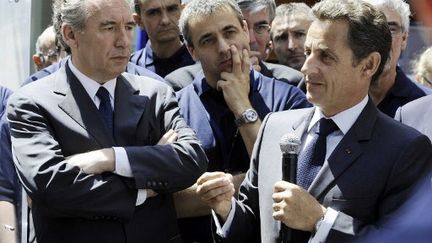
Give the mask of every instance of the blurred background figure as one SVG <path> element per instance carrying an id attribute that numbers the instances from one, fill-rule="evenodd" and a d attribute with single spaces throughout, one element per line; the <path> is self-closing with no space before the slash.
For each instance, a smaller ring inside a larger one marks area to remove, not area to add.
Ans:
<path id="1" fill-rule="evenodd" d="M 416 81 L 420 84 L 427 87 L 432 88 L 432 47 L 429 47 L 416 59 L 412 61 L 412 73 Z"/>
<path id="2" fill-rule="evenodd" d="M 310 7 L 303 3 L 289 3 L 279 5 L 276 9 L 276 14 L 271 27 L 271 39 L 273 44 L 274 52 L 277 57 L 279 63 L 293 68 L 297 70 L 300 70 L 305 60 L 304 47 L 305 38 L 308 30 L 314 18 Z"/>
<path id="3" fill-rule="evenodd" d="M 40 70 L 53 64 L 58 62 L 61 57 L 60 48 L 58 48 L 56 44 L 55 33 L 53 26 L 48 26 L 42 33 L 38 38 L 36 42 L 36 52 L 32 58 L 35 66 L 35 70 L 39 71 Z"/>

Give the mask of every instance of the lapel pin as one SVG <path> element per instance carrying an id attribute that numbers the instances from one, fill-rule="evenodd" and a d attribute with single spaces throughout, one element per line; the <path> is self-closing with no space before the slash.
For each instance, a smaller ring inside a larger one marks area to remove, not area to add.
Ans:
<path id="1" fill-rule="evenodd" d="M 346 148 L 345 151 L 347 154 L 351 154 L 351 150 L 348 148 Z"/>

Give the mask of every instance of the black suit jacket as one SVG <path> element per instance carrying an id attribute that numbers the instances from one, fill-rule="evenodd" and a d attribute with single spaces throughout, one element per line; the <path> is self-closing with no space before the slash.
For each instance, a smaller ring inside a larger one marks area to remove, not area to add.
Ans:
<path id="1" fill-rule="evenodd" d="M 343 138 L 323 166 L 307 191 L 326 207 L 330 207 L 340 212 L 329 234 L 326 242 L 343 242 L 351 240 L 355 237 L 369 231 L 376 231 L 383 220 L 393 213 L 407 198 L 411 189 L 424 172 L 430 169 L 432 154 L 432 147 L 428 138 L 411 128 L 397 122 L 378 111 L 370 99 L 367 105 L 351 128 Z M 313 114 L 313 108 L 270 113 L 263 122 L 254 149 L 250 168 L 240 190 L 239 200 L 234 208 L 234 219 L 230 222 L 226 222 L 230 227 L 225 239 L 217 237 L 218 242 L 276 242 L 281 224 L 272 218 L 272 201 L 273 185 L 282 178 L 281 153 L 279 146 L 280 138 L 287 133 L 294 133 L 304 141 L 307 129 Z M 304 232 L 295 231 L 293 235 L 294 242 L 307 242 L 310 235 Z"/>
<path id="2" fill-rule="evenodd" d="M 32 208 L 36 233 L 38 242 L 114 242 L 179 242 L 172 193 L 184 189 L 193 184 L 197 178 L 206 168 L 206 158 L 196 139 L 194 132 L 188 128 L 180 116 L 176 99 L 172 89 L 160 82 L 152 79 L 124 73 L 118 77 L 115 90 L 114 121 L 114 135 L 103 125 L 103 121 L 96 107 L 81 84 L 66 66 L 50 76 L 19 89 L 10 99 L 8 111 L 8 118 L 10 122 L 14 159 L 21 181 L 33 201 Z M 113 173 L 87 174 L 81 170 L 66 163 L 65 158 L 75 154 L 119 145 L 125 149 L 135 178 L 126 178 Z M 135 206 L 137 189 L 152 189 L 160 194 L 156 197 L 148 198 L 141 206 Z M 178 133 L 178 140 L 170 145 L 155 145 L 161 137 L 170 128 Z"/>

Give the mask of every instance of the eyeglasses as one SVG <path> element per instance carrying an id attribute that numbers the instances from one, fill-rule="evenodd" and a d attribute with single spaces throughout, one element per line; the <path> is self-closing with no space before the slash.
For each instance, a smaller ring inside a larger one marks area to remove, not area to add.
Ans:
<path id="1" fill-rule="evenodd" d="M 51 49 L 46 52 L 47 53 L 39 52 L 38 54 L 44 64 L 46 62 L 49 60 L 54 61 L 58 61 L 59 57 L 59 50 L 55 49 Z"/>
<path id="2" fill-rule="evenodd" d="M 266 34 L 264 33 L 269 33 L 270 29 L 270 25 L 266 23 L 261 23 L 263 24 L 258 24 L 253 26 L 253 28 L 252 28 L 255 33 L 259 35 Z"/>
<path id="3" fill-rule="evenodd" d="M 393 23 L 388 23 L 390 31 L 392 36 L 394 36 L 402 32 L 403 31 L 403 27 L 397 24 Z"/>

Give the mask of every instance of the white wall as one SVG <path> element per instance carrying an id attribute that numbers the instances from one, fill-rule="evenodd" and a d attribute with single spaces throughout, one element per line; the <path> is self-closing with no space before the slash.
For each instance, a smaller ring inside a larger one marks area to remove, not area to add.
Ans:
<path id="1" fill-rule="evenodd" d="M 24 79 L 29 76 L 30 64 L 29 60 L 30 54 L 31 3 L 31 0 L 0 0 L 0 80 L 0 84 L 15 90 Z"/>

